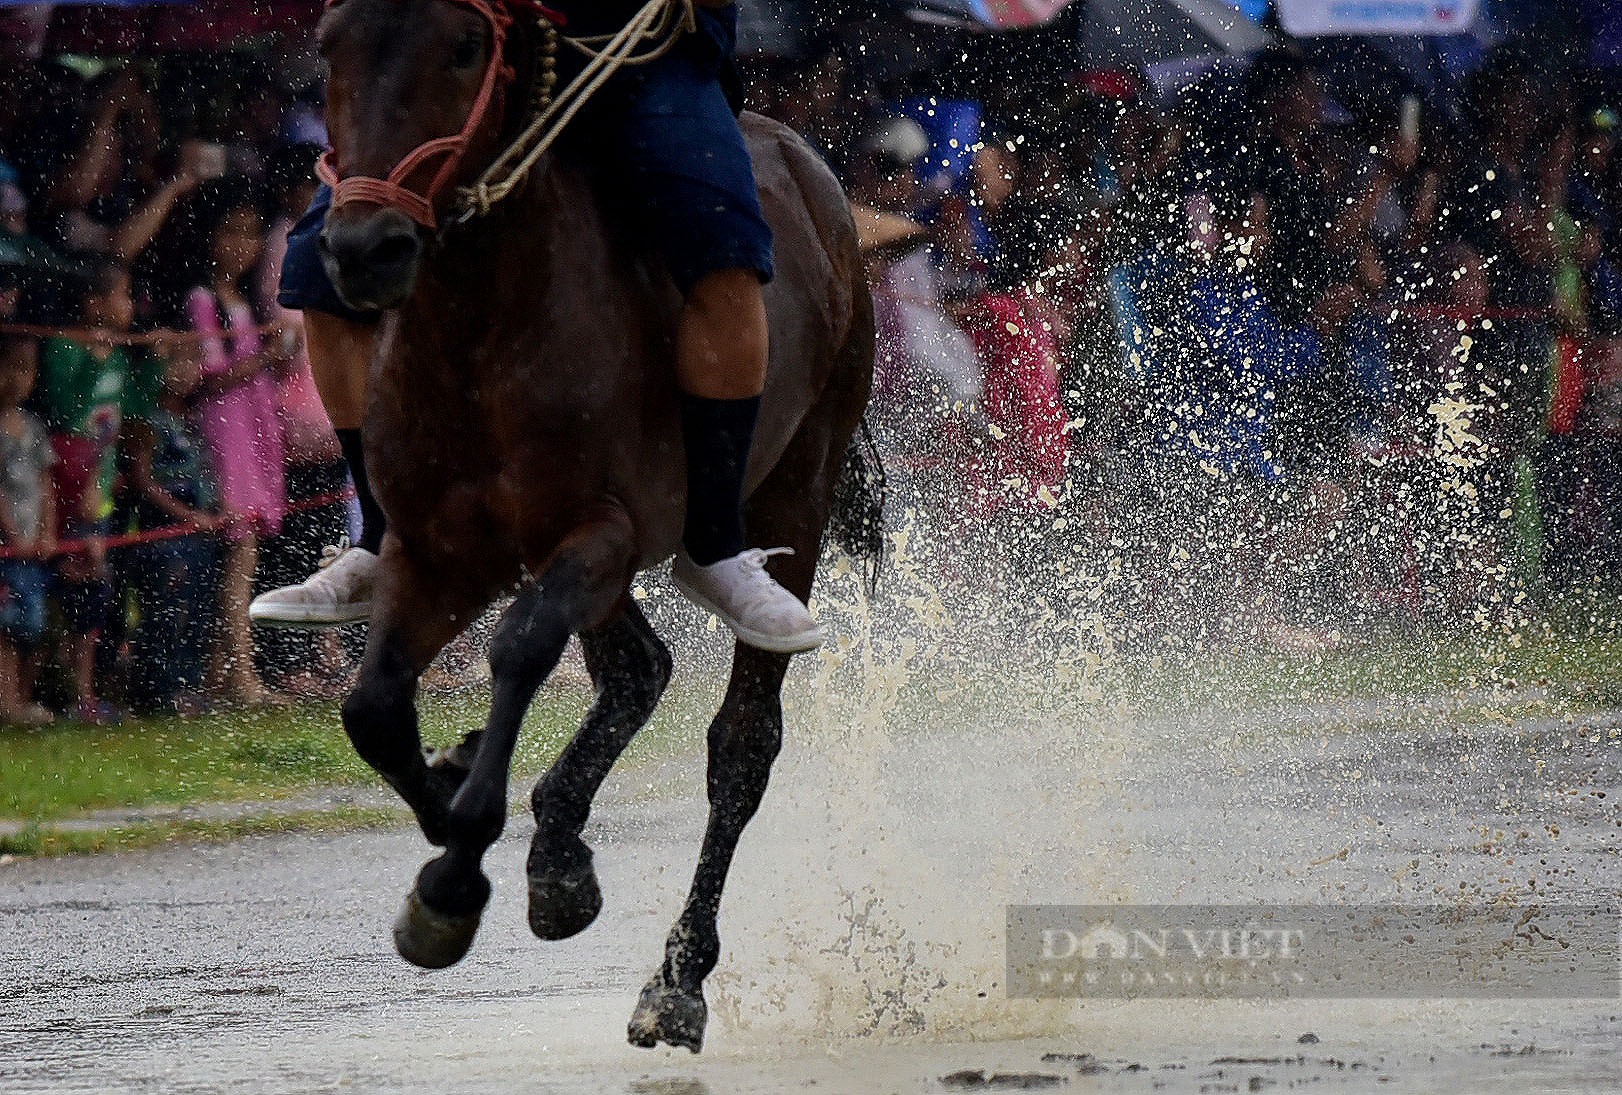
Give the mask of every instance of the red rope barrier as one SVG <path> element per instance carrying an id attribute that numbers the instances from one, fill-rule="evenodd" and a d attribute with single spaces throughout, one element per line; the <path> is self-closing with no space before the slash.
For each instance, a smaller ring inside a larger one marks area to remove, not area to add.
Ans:
<path id="1" fill-rule="evenodd" d="M 104 329 L 90 328 L 62 328 L 38 325 L 9 323 L 0 325 L 0 335 L 11 335 L 32 338 L 62 338 L 80 342 L 98 341 L 120 346 L 141 346 L 193 342 L 220 336 L 214 332 L 181 331 L 165 328 L 139 333 L 115 333 Z M 276 330 L 283 324 L 260 324 L 252 330 L 261 336 Z M 221 333 L 228 340 L 243 333 L 228 330 Z"/>
<path id="2" fill-rule="evenodd" d="M 108 550 L 190 536 L 211 534 L 211 530 L 204 530 L 188 524 L 179 524 L 160 528 L 107 536 L 100 539 L 103 547 Z M 286 507 L 289 513 L 306 512 L 355 497 L 353 488 L 346 487 L 341 490 L 314 496 L 291 503 Z M 82 553 L 88 549 L 92 541 L 86 537 L 60 541 L 50 558 L 62 557 Z M 0 546 L 0 560 L 26 557 L 20 552 Z"/>

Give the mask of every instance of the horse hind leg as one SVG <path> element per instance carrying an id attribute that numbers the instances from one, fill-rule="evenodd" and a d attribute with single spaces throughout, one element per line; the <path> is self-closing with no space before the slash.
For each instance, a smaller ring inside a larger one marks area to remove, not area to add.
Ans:
<path id="1" fill-rule="evenodd" d="M 414 699 L 418 678 L 440 649 L 462 629 L 479 606 L 473 601 L 442 589 L 409 561 L 391 539 L 383 549 L 366 651 L 355 686 L 341 708 L 344 727 L 358 754 L 383 776 L 413 811 L 426 838 L 433 844 L 444 844 L 448 806 L 465 778 L 465 768 L 454 763 L 430 763 L 424 758 Z"/>
<path id="2" fill-rule="evenodd" d="M 708 794 L 710 813 L 689 898 L 667 939 L 664 962 L 642 991 L 627 1031 L 631 1044 L 649 1048 L 661 1042 L 699 1052 L 708 1017 L 701 984 L 717 963 L 720 945 L 717 920 L 723 888 L 740 836 L 758 808 L 782 740 L 781 686 L 790 658 L 740 644 L 736 645 L 727 695 L 708 732 Z M 746 518 L 752 544 L 793 546 L 794 555 L 772 559 L 772 576 L 797 596 L 808 599 L 814 579 L 837 466 L 829 458 L 837 437 L 840 454 L 849 431 L 837 431 L 814 410 L 776 468 L 747 503 Z"/>
<path id="3" fill-rule="evenodd" d="M 395 944 L 402 957 L 423 968 L 442 968 L 458 962 L 470 948 L 492 888 L 482 869 L 482 858 L 501 833 L 506 821 L 509 769 L 522 720 L 536 692 L 557 664 L 570 635 L 604 619 L 622 594 L 630 559 L 628 528 L 607 522 L 576 531 L 554 555 L 537 582 L 525 590 L 504 614 L 491 643 L 492 703 L 486 726 L 477 742 L 468 774 L 447 808 L 445 853 L 425 864 L 394 925 Z"/>
<path id="4" fill-rule="evenodd" d="M 717 963 L 720 944 L 717 923 L 721 895 L 739 838 L 758 807 L 782 739 L 782 718 L 778 691 L 790 657 L 738 645 L 728 694 L 708 733 L 709 758 L 708 793 L 711 808 L 696 872 L 686 905 L 667 939 L 665 958 L 659 970 L 644 987 L 628 1027 L 628 1039 L 634 1046 L 651 1047 L 661 1042 L 699 1052 L 708 1016 L 701 984 Z"/>
<path id="5" fill-rule="evenodd" d="M 636 604 L 630 603 L 608 626 L 580 634 L 586 662 L 596 689 L 595 701 L 575 736 L 535 787 L 531 800 L 537 825 L 527 863 L 530 927 L 537 937 L 548 940 L 565 939 L 587 928 L 600 910 L 602 901 L 589 848 L 580 837 L 597 790 L 619 756 L 651 715 L 670 678 L 673 659 Z"/>

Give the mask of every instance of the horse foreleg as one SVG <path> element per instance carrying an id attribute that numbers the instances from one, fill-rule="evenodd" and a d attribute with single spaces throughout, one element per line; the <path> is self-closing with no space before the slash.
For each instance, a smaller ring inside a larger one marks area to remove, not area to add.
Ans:
<path id="1" fill-rule="evenodd" d="M 359 755 L 383 776 L 413 810 L 428 841 L 444 844 L 446 811 L 466 772 L 455 765 L 431 765 L 424 759 L 414 698 L 419 677 L 441 648 L 461 631 L 477 607 L 473 601 L 450 592 L 428 579 L 391 538 L 385 543 L 374 593 L 374 607 L 366 648 L 355 686 L 341 708 L 344 727 Z"/>
<path id="2" fill-rule="evenodd" d="M 530 926 L 539 939 L 561 940 L 584 930 L 600 911 L 602 898 L 593 866 L 591 849 L 580 838 L 598 788 L 620 755 L 650 716 L 670 679 L 672 664 L 670 653 L 635 603 L 630 603 L 610 625 L 580 634 L 586 662 L 597 696 L 577 733 L 536 786 L 531 799 L 537 826 L 527 863 Z"/>
<path id="3" fill-rule="evenodd" d="M 605 619 L 621 596 L 629 573 L 629 535 L 622 522 L 604 522 L 576 532 L 554 554 L 535 584 L 524 590 L 504 614 L 491 643 L 492 703 L 487 724 L 477 743 L 469 772 L 446 811 L 445 853 L 424 866 L 393 929 L 397 949 L 405 959 L 425 968 L 443 968 L 460 960 L 469 949 L 491 890 L 482 868 L 483 855 L 499 836 L 506 821 L 509 768 L 522 720 L 534 696 L 559 659 L 570 635 Z"/>

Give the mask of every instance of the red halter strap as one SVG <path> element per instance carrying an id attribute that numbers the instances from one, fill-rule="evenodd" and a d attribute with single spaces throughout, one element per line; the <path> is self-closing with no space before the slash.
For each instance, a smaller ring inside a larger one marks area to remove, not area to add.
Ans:
<path id="1" fill-rule="evenodd" d="M 445 0 L 474 9 L 489 23 L 492 35 L 491 54 L 477 95 L 463 129 L 455 135 L 427 140 L 411 151 L 383 178 L 339 175 L 332 149 L 325 152 L 317 164 L 317 175 L 333 189 L 333 208 L 354 202 L 368 202 L 399 209 L 425 228 L 436 230 L 435 198 L 455 174 L 471 140 L 484 121 L 500 87 L 513 79 L 513 72 L 505 63 L 506 35 L 514 17 L 509 7 L 522 6 L 561 26 L 563 16 L 535 0 Z M 424 191 L 408 188 L 407 180 L 430 160 L 441 156 L 445 160 Z M 344 0 L 326 0 L 326 8 L 335 7 Z"/>

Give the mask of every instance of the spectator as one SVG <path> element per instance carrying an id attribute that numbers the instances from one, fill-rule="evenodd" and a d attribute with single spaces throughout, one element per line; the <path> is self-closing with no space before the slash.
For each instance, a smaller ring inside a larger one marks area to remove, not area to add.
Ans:
<path id="1" fill-rule="evenodd" d="M 1285 322 L 1302 322 L 1331 294 L 1344 298 L 1349 288 L 1366 291 L 1379 288 L 1371 235 L 1376 214 L 1396 183 L 1418 163 L 1418 143 L 1407 138 L 1392 138 L 1385 153 L 1364 161 L 1348 162 L 1344 148 L 1324 131 L 1324 96 L 1315 75 L 1299 58 L 1281 51 L 1262 55 L 1248 75 L 1247 91 L 1257 119 L 1256 148 L 1242 158 L 1246 197 L 1259 195 L 1265 202 L 1273 248 L 1272 261 L 1257 269 L 1261 288 Z"/>
<path id="2" fill-rule="evenodd" d="M 0 324 L 8 324 L 15 323 L 19 317 L 23 285 L 23 280 L 17 267 L 0 263 Z"/>
<path id="3" fill-rule="evenodd" d="M 300 343 L 280 372 L 277 403 L 282 423 L 290 479 L 312 480 L 295 484 L 288 492 L 292 501 L 341 488 L 342 457 L 337 438 L 318 394 L 307 354 Z M 302 331 L 300 314 L 283 308 L 275 299 L 288 233 L 313 197 L 317 185 L 312 171 L 318 150 L 310 146 L 295 146 L 274 164 L 272 175 L 277 184 L 277 215 L 265 237 L 255 292 L 259 312 L 274 317 L 287 334 L 296 335 Z"/>
<path id="4" fill-rule="evenodd" d="M 917 244 L 888 260 L 870 259 L 877 331 L 875 373 L 872 406 L 874 424 L 891 455 L 890 470 L 898 481 L 910 485 L 922 506 L 939 505 L 938 519 L 948 520 L 957 495 L 947 487 L 958 478 L 967 447 L 968 408 L 979 399 L 980 368 L 971 339 L 951 319 L 944 304 L 939 271 L 927 247 L 928 235 L 914 219 L 924 211 L 916 167 L 931 147 L 927 133 L 913 119 L 896 117 L 879 120 L 864 137 L 853 159 L 852 197 L 860 206 L 874 212 L 874 224 L 889 223 L 896 235 Z M 903 236 L 902 225 L 918 229 Z"/>
<path id="5" fill-rule="evenodd" d="M 187 316 L 202 356 L 202 377 L 193 409 L 218 479 L 222 506 L 228 519 L 221 602 L 224 623 L 219 665 L 222 697 L 233 704 L 259 704 L 268 698 L 254 668 L 252 638 L 247 614 L 260 539 L 279 533 L 286 508 L 283 434 L 277 406 L 278 381 L 291 355 L 284 328 L 276 326 L 262 334 L 251 301 L 250 277 L 261 258 L 265 230 L 256 207 L 242 201 L 224 203 L 209 234 L 210 282 L 193 288 L 186 301 Z"/>
<path id="6" fill-rule="evenodd" d="M 78 149 L 56 170 L 46 196 L 46 205 L 54 215 L 57 241 L 70 252 L 103 254 L 122 264 L 131 264 L 151 243 L 178 202 L 204 179 L 218 175 L 223 169 L 205 146 L 192 141 L 183 148 L 175 175 L 159 184 L 160 134 L 158 105 L 134 67 L 126 67 L 109 76 L 99 88 L 88 132 Z"/>
<path id="7" fill-rule="evenodd" d="M 7 164 L 0 160 L 0 263 L 39 270 L 59 269 L 61 262 L 45 244 L 31 235 L 28 222 L 29 202 L 15 171 Z"/>
<path id="8" fill-rule="evenodd" d="M 134 316 L 128 269 L 105 260 L 89 266 L 78 318 L 85 329 L 44 340 L 39 403 L 55 450 L 55 501 L 61 538 L 81 545 L 58 560 L 54 583 L 68 632 L 64 651 L 75 685 L 76 717 L 95 724 L 117 721 L 119 713 L 98 698 L 94 672 L 97 642 L 111 606 L 111 590 L 104 542 L 111 503 L 117 444 L 127 397 L 133 389 L 131 357 L 123 344 Z"/>
<path id="9" fill-rule="evenodd" d="M 1487 456 L 1476 477 L 1483 515 L 1508 521 L 1527 498 L 1521 484 L 1529 479 L 1528 458 L 1540 435 L 1549 391 L 1547 374 L 1553 340 L 1554 272 L 1560 258 L 1552 208 L 1569 166 L 1572 134 L 1564 131 L 1545 158 L 1533 153 L 1532 143 L 1542 126 L 1538 102 L 1550 91 L 1536 86 L 1533 66 L 1513 51 L 1500 48 L 1475 77 L 1469 93 L 1475 128 L 1469 151 L 1452 181 L 1440 230 L 1463 240 L 1480 256 L 1488 287 L 1487 313 L 1491 326 L 1472 350 L 1478 382 L 1491 396 L 1485 399 L 1480 430 Z"/>
<path id="10" fill-rule="evenodd" d="M 0 322 L 9 322 L 21 317 L 24 308 L 23 289 L 31 278 L 33 283 L 27 305 L 32 313 L 61 311 L 57 298 L 65 281 L 72 280 L 73 266 L 31 233 L 29 223 L 30 203 L 15 171 L 5 161 L 0 161 Z"/>
<path id="11" fill-rule="evenodd" d="M 1277 236 L 1263 198 L 1253 197 L 1249 214 L 1220 224 L 1219 237 L 1229 242 L 1214 249 L 1189 291 L 1190 326 L 1195 337 L 1193 375 L 1185 375 L 1168 391 L 1167 421 L 1182 420 L 1182 428 L 1173 434 L 1194 459 L 1208 461 L 1226 475 L 1239 475 L 1266 482 L 1282 479 L 1286 470 L 1278 463 L 1282 447 L 1275 433 L 1276 404 L 1282 390 L 1292 383 L 1321 377 L 1325 370 L 1324 336 L 1336 332 L 1353 305 L 1350 299 L 1323 294 L 1310 316 L 1292 322 L 1258 286 L 1256 272 L 1270 270 L 1276 263 Z"/>
<path id="12" fill-rule="evenodd" d="M 150 443 L 137 454 L 130 475 L 136 498 L 136 516 L 141 528 L 151 530 L 190 529 L 187 534 L 143 543 L 131 549 L 140 624 L 132 640 L 134 675 L 132 697 L 139 710 L 203 710 L 208 660 L 218 619 L 220 551 L 214 534 L 222 527 L 216 483 L 208 463 L 207 447 L 189 416 L 188 399 L 202 381 L 197 354 L 175 354 L 167 365 L 156 407 L 149 413 Z"/>
<path id="13" fill-rule="evenodd" d="M 32 686 L 36 668 L 35 657 L 44 634 L 49 559 L 55 550 L 55 511 L 50 469 L 56 460 L 43 424 L 21 406 L 35 388 L 38 346 L 31 338 L 0 337 L 0 722 L 39 727 L 54 720 L 50 711 L 33 701 Z"/>
<path id="14" fill-rule="evenodd" d="M 996 252 L 986 290 L 961 309 L 963 329 L 970 335 L 982 366 L 981 405 L 992 432 L 986 481 L 1015 491 L 1027 509 L 1042 491 L 1063 488 L 1069 444 L 1064 430 L 1066 417 L 1058 392 L 1059 356 L 1063 320 L 1035 287 L 1052 264 L 1050 250 L 1038 240 L 1058 241 L 1048 223 L 1055 211 L 1040 208 L 1042 189 L 1028 178 L 1015 141 L 999 137 L 985 143 L 975 158 L 975 195 L 989 223 Z"/>

